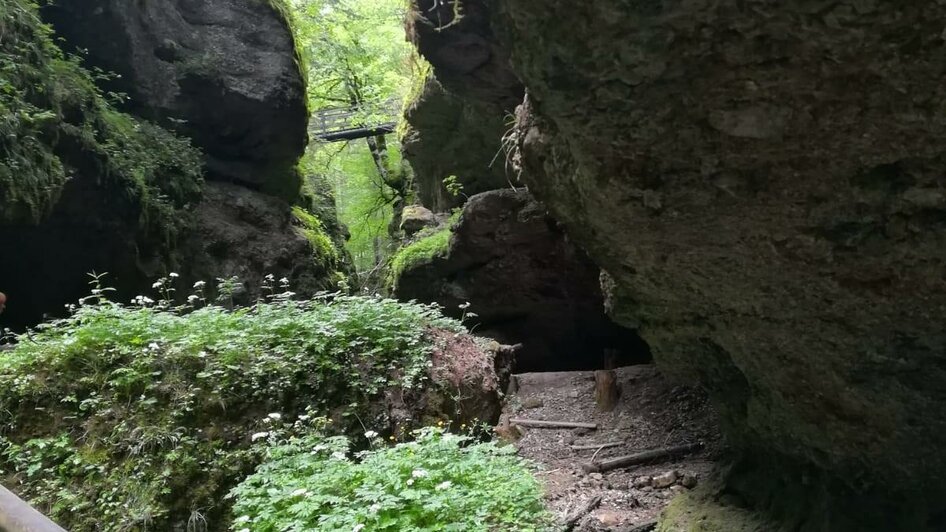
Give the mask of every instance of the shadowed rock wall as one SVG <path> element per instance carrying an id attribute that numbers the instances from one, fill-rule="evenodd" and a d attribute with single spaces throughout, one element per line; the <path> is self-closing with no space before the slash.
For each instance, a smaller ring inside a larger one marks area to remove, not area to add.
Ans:
<path id="1" fill-rule="evenodd" d="M 719 402 L 730 438 L 744 458 L 729 482 L 751 501 L 783 518 L 789 530 L 941 530 L 946 523 L 946 164 L 940 140 L 946 132 L 941 86 L 946 74 L 942 21 L 946 6 L 933 2 L 572 2 L 511 0 L 486 4 L 492 11 L 492 26 L 480 38 L 501 43 L 530 97 L 519 113 L 520 157 L 524 179 L 571 235 L 615 279 L 608 304 L 621 323 L 638 326 L 665 371 L 700 382 Z M 465 74 L 459 61 L 439 61 L 437 76 Z M 439 32 L 426 46 L 447 46 L 452 28 Z M 489 90 L 466 91 L 469 97 L 489 97 Z M 425 31 L 414 32 L 424 49 Z"/>

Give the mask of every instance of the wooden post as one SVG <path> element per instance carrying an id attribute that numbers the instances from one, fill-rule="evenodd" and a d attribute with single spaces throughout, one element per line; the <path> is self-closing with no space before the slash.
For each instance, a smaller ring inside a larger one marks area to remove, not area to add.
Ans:
<path id="1" fill-rule="evenodd" d="M 611 370 L 597 370 L 595 373 L 595 397 L 597 409 L 602 412 L 609 412 L 613 410 L 617 404 L 619 392 L 615 371 Z"/>

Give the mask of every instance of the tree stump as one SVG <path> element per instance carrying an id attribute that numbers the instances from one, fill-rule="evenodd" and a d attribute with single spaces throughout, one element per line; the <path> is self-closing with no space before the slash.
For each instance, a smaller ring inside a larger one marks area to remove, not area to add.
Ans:
<path id="1" fill-rule="evenodd" d="M 595 399 L 598 410 L 602 412 L 608 412 L 614 409 L 617 403 L 619 392 L 615 371 L 611 370 L 597 370 L 595 373 Z"/>

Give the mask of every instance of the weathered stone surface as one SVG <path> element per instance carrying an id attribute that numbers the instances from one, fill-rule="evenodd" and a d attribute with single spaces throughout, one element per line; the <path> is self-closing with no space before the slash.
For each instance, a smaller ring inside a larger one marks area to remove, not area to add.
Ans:
<path id="1" fill-rule="evenodd" d="M 940 140 L 946 133 L 942 23 L 946 9 L 941 3 L 718 1 L 627 3 L 509 0 L 495 3 L 494 26 L 483 37 L 507 43 L 513 68 L 529 88 L 529 100 L 520 113 L 520 147 L 530 188 L 613 279 L 612 310 L 623 323 L 639 326 L 663 370 L 700 381 L 719 401 L 728 433 L 746 461 L 731 480 L 751 502 L 772 508 L 799 530 L 938 530 L 946 524 L 946 369 L 946 280 L 946 212 L 942 204 L 946 159 Z"/>
<path id="2" fill-rule="evenodd" d="M 237 303 L 250 303 L 263 295 L 260 289 L 264 276 L 271 274 L 277 279 L 285 278 L 289 280 L 291 290 L 301 295 L 310 295 L 320 290 L 336 290 L 345 257 L 323 257 L 324 250 L 316 248 L 306 236 L 302 222 L 294 216 L 289 205 L 282 200 L 232 184 L 211 182 L 206 185 L 202 202 L 195 206 L 193 228 L 182 241 L 177 253 L 182 283 L 185 288 L 202 279 L 210 285 L 218 278 L 238 277 L 247 289 L 240 294 Z"/>
<path id="3" fill-rule="evenodd" d="M 299 181 L 293 168 L 305 146 L 307 117 L 304 80 L 286 18 L 273 0 L 159 0 L 131 3 L 125 0 L 62 0 L 44 9 L 44 15 L 71 46 L 88 50 L 86 63 L 121 76 L 106 83 L 109 89 L 128 94 L 127 108 L 131 113 L 168 125 L 192 138 L 206 152 L 209 177 L 246 183 L 291 198 L 298 193 Z"/>
<path id="4" fill-rule="evenodd" d="M 459 317 L 464 315 L 459 306 L 469 302 L 468 311 L 477 315 L 468 319 L 476 332 L 509 343 L 522 343 L 524 347 L 517 354 L 517 371 L 603 367 L 604 349 L 614 349 L 621 355 L 617 363 L 646 360 L 649 356 L 634 331 L 615 325 L 604 315 L 598 270 L 581 250 L 573 245 L 540 205 L 526 191 L 498 190 L 475 195 L 468 201 L 453 234 L 447 255 L 405 271 L 396 282 L 396 295 L 400 298 L 440 303 L 447 313 Z"/>
<path id="5" fill-rule="evenodd" d="M 501 140 L 507 127 L 503 121 L 507 113 L 499 105 L 465 100 L 446 92 L 434 78 L 429 78 L 417 100 L 406 110 L 405 117 L 408 126 L 402 138 L 403 153 L 414 170 L 415 184 L 420 201 L 435 212 L 445 212 L 464 203 L 468 197 L 487 191 L 507 187 L 516 180 L 515 171 L 508 166 Z M 450 176 L 456 176 L 456 183 L 462 188 L 455 194 L 450 192 L 443 181 Z"/>
<path id="6" fill-rule="evenodd" d="M 522 100 L 523 85 L 509 67 L 507 50 L 499 43 L 491 28 L 489 0 L 472 0 L 461 2 L 443 2 L 439 0 L 413 0 L 407 22 L 408 34 L 423 55 L 435 67 L 437 79 L 451 92 L 487 102 L 498 103 L 502 109 L 512 110 Z"/>
<path id="7" fill-rule="evenodd" d="M 412 236 L 424 228 L 436 227 L 438 224 L 437 216 L 430 210 L 420 205 L 411 205 L 404 208 L 401 214 L 400 230 L 408 237 Z"/>

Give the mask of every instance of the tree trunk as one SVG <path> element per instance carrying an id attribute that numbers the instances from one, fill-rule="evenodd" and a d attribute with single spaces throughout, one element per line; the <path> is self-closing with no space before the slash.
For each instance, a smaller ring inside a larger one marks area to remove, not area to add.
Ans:
<path id="1" fill-rule="evenodd" d="M 618 401 L 619 389 L 617 385 L 616 375 L 613 370 L 597 370 L 595 373 L 595 397 L 597 409 L 602 412 L 609 412 L 614 409 Z"/>

